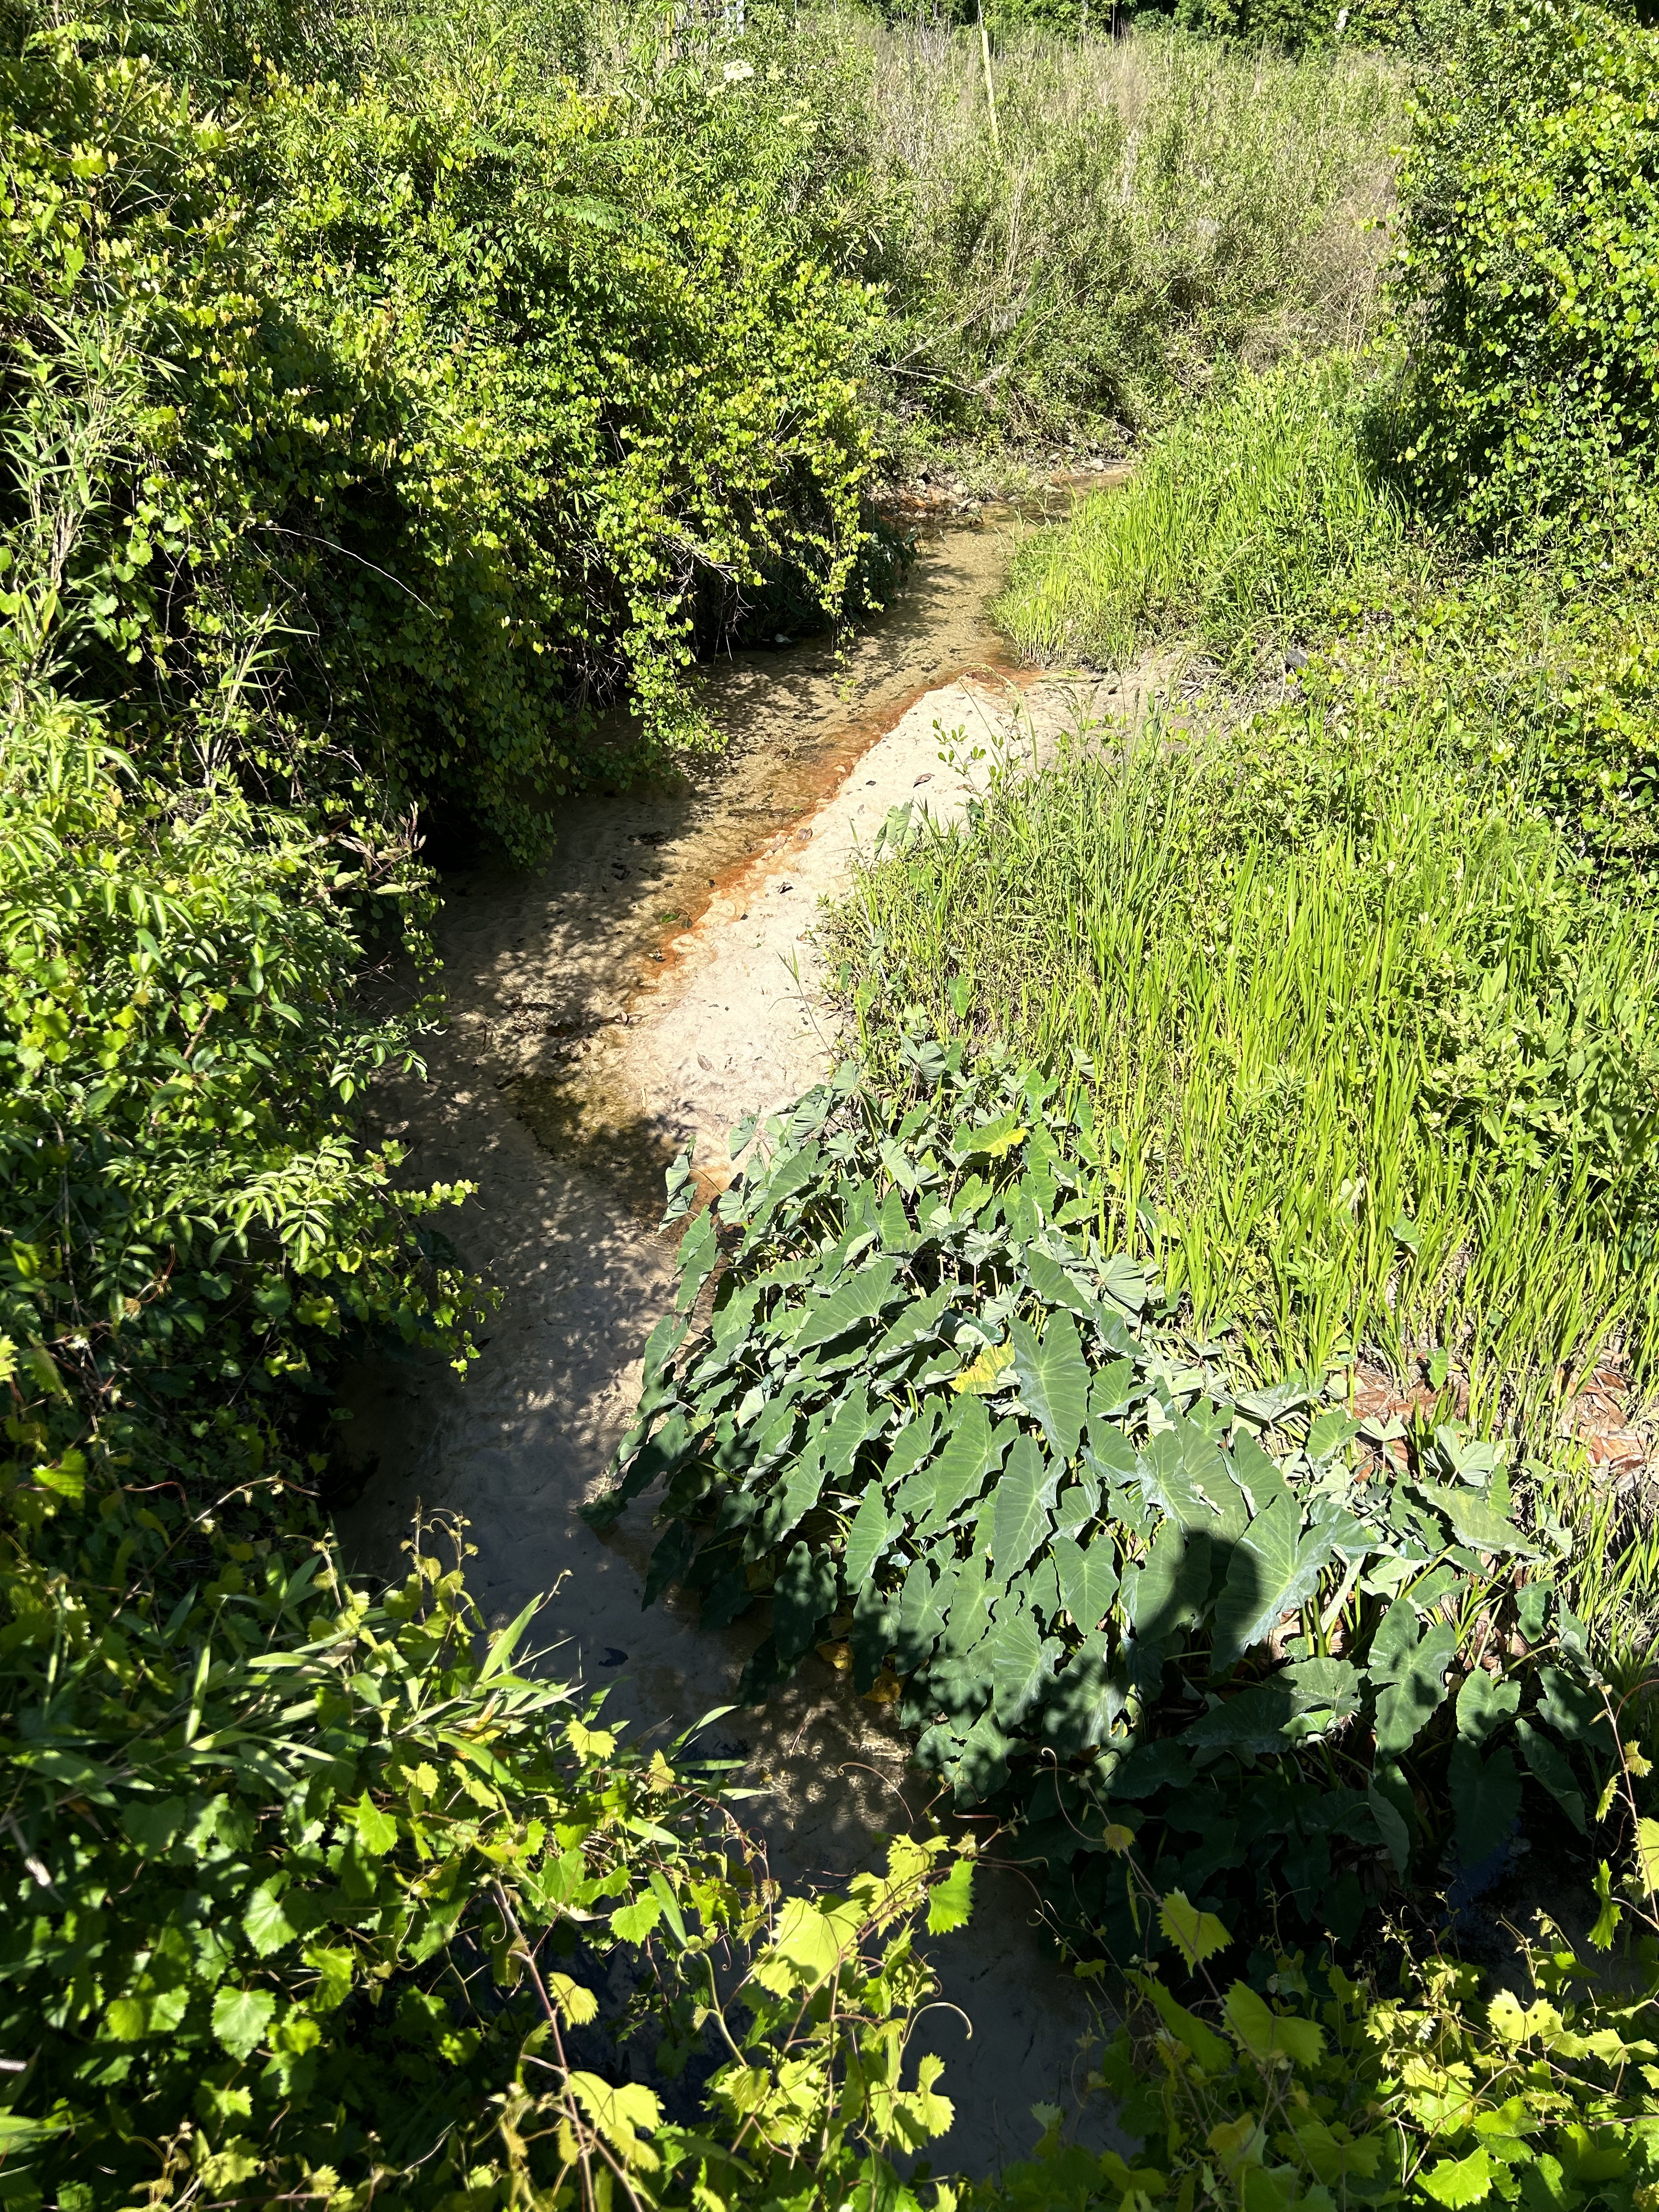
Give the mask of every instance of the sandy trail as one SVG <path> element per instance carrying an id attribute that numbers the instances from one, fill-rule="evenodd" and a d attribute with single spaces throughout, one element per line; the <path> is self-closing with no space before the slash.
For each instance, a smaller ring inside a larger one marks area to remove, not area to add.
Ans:
<path id="1" fill-rule="evenodd" d="M 913 800 L 949 817 L 986 772 L 987 761 L 940 757 L 1008 747 L 1039 762 L 1082 714 L 1134 713 L 1138 696 L 1086 697 L 1061 684 L 1022 683 L 1005 664 L 983 609 L 1006 569 L 1006 541 L 986 529 L 957 532 L 927 550 L 901 604 L 835 668 L 819 646 L 748 657 L 716 672 L 709 689 L 732 750 L 685 787 L 585 801 L 567 817 L 552 860 L 532 875 L 469 872 L 447 879 L 441 933 L 449 1020 L 429 1054 L 429 1081 L 386 1086 L 377 1104 L 422 1180 L 466 1177 L 480 1188 L 451 1232 L 464 1260 L 503 1292 L 481 1357 L 464 1382 L 420 1363 L 359 1375 L 349 1395 L 360 1495 L 338 1517 L 354 1564 L 391 1572 L 417 1504 L 467 1516 L 474 1587 L 490 1620 L 509 1618 L 536 1592 L 554 1592 L 538 1630 L 574 1674 L 614 1686 L 607 1712 L 672 1736 L 729 1698 L 761 1622 L 706 1634 L 675 1601 L 641 1612 L 640 1586 L 654 1536 L 644 1504 L 603 1540 L 574 1516 L 598 1489 L 633 1407 L 644 1340 L 671 1298 L 672 1244 L 658 1232 L 664 1164 L 691 1136 L 702 1165 L 719 1166 L 736 1120 L 792 1098 L 824 1072 L 832 1049 L 810 930 L 894 805 Z M 1087 2007 L 1040 1944 L 1020 1876 L 981 1878 L 973 1927 L 939 1948 L 945 1992 L 976 2025 L 935 2012 L 921 2043 L 942 2052 L 958 2118 L 935 2164 L 981 2172 L 1030 2146 L 1036 2101 L 1068 2102 Z M 762 1713 L 735 1712 L 718 1727 L 769 1790 L 748 1807 L 784 1880 L 834 1880 L 869 1857 L 872 1836 L 908 1817 L 899 1790 L 908 1742 L 882 1710 L 857 1698 L 815 1657 Z"/>

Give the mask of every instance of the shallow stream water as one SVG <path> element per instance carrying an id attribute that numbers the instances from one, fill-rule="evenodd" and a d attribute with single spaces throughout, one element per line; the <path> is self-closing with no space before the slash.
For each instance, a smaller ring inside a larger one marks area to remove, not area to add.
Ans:
<path id="1" fill-rule="evenodd" d="M 447 1227 L 464 1261 L 502 1293 L 478 1359 L 463 1380 L 424 1363 L 359 1374 L 349 1395 L 356 1498 L 337 1517 L 354 1566 L 392 1574 L 417 1507 L 464 1513 L 477 1553 L 469 1577 L 492 1624 L 548 1592 L 535 1634 L 573 1677 L 612 1686 L 606 1714 L 665 1741 L 731 1697 L 761 1620 L 705 1633 L 692 1607 L 673 1598 L 641 1611 L 643 1568 L 655 1540 L 645 1500 L 603 1538 L 578 1520 L 631 1415 L 645 1337 L 671 1301 L 672 1242 L 658 1231 L 664 1164 L 690 1136 L 719 1180 L 725 1131 L 744 1113 L 793 1097 L 828 1065 L 832 1043 L 814 992 L 811 932 L 817 899 L 836 894 L 891 805 L 908 799 L 947 817 L 984 769 L 970 755 L 1021 746 L 1038 761 L 1098 700 L 1014 671 L 986 611 L 1006 573 L 1012 519 L 951 529 L 927 544 L 897 604 L 837 657 L 823 640 L 744 654 L 707 673 L 708 698 L 728 750 L 681 781 L 572 805 L 548 864 L 532 872 L 462 870 L 444 881 L 445 1031 L 431 1041 L 428 1080 L 385 1085 L 375 1102 L 382 1128 L 402 1138 L 419 1181 L 471 1180 L 478 1193 Z M 981 2173 L 1031 2145 L 1035 2102 L 1071 2104 L 1089 2008 L 1035 1928 L 1030 1885 L 1006 1869 L 981 1874 L 972 1926 L 936 1947 L 948 2009 L 930 2015 L 916 2046 L 940 2052 L 958 2118 L 933 2155 L 938 2167 Z M 744 1808 L 786 1882 L 833 1881 L 870 1859 L 878 1832 L 905 1824 L 921 1801 L 897 1724 L 814 1656 L 763 1711 L 732 1712 L 715 1727 L 764 1792 Z"/>

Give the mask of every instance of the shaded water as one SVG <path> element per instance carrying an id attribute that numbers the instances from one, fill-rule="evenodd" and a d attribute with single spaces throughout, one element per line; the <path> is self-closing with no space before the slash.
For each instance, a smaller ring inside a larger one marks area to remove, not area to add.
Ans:
<path id="1" fill-rule="evenodd" d="M 703 679 L 730 750 L 672 783 L 585 799 L 568 810 L 552 858 L 533 873 L 465 870 L 447 879 L 440 933 L 449 1013 L 425 1083 L 389 1083 L 376 1097 L 382 1126 L 402 1137 L 420 1180 L 470 1179 L 479 1189 L 448 1231 L 464 1261 L 502 1293 L 480 1358 L 465 1380 L 415 1364 L 358 1376 L 348 1453 L 358 1493 L 338 1519 L 354 1565 L 393 1572 L 416 1504 L 467 1516 L 474 1589 L 492 1623 L 550 1591 L 537 1640 L 563 1643 L 553 1665 L 614 1686 L 607 1711 L 665 1741 L 730 1697 L 762 1621 L 704 1633 L 690 1607 L 672 1600 L 641 1612 L 640 1589 L 654 1536 L 643 1504 L 602 1539 L 574 1516 L 596 1490 L 633 1408 L 645 1336 L 671 1301 L 672 1246 L 658 1231 L 664 1163 L 691 1130 L 714 1141 L 740 1110 L 798 1091 L 823 1060 L 810 1004 L 784 973 L 780 952 L 804 941 L 813 894 L 837 888 L 851 845 L 898 795 L 944 791 L 940 729 L 1008 730 L 1018 684 L 986 613 L 1006 569 L 1008 526 L 955 530 L 926 545 L 899 602 L 837 660 L 821 641 L 740 656 Z M 1033 2102 L 1067 2101 L 1087 2008 L 1034 1931 L 1030 1887 L 1012 1870 L 983 1877 L 973 1927 L 939 1947 L 946 1993 L 976 2024 L 939 2011 L 918 2042 L 943 2054 L 959 2118 L 935 2162 L 980 2172 L 1034 2140 Z M 908 1744 L 886 1711 L 860 1698 L 814 1656 L 762 1712 L 735 1712 L 719 1725 L 768 1792 L 744 1809 L 767 1837 L 774 1871 L 788 1881 L 835 1880 L 869 1858 L 874 1835 L 911 1817 L 918 1784 L 903 1775 Z M 1076 702 L 1026 692 L 1024 728 L 1065 718 Z"/>

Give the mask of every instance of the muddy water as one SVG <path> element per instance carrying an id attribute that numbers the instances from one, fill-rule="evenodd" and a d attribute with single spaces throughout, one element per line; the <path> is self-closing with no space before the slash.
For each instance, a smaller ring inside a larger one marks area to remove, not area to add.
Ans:
<path id="1" fill-rule="evenodd" d="M 826 1065 L 831 1046 L 813 995 L 811 930 L 817 899 L 842 888 L 853 853 L 901 799 L 951 813 L 999 746 L 1023 746 L 1041 759 L 1063 726 L 1099 705 L 1052 684 L 1028 685 L 1008 664 L 985 611 L 1006 570 L 1008 526 L 954 530 L 927 546 L 898 604 L 839 659 L 815 641 L 743 656 L 708 675 L 708 700 L 731 746 L 701 774 L 572 807 L 550 861 L 534 874 L 467 872 L 448 878 L 441 939 L 449 1013 L 424 1083 L 386 1085 L 377 1105 L 422 1180 L 470 1179 L 479 1189 L 449 1231 L 464 1260 L 502 1293 L 478 1360 L 463 1382 L 421 1364 L 360 1376 L 351 1396 L 357 1499 L 339 1516 L 349 1554 L 365 1571 L 393 1571 L 416 1504 L 468 1516 L 473 1585 L 492 1622 L 550 1591 L 538 1638 L 562 1644 L 554 1664 L 611 1688 L 607 1713 L 665 1740 L 729 1698 L 762 1622 L 706 1634 L 677 1601 L 641 1609 L 641 1574 L 654 1539 L 643 1506 L 602 1540 L 574 1516 L 597 1489 L 633 1407 L 644 1339 L 671 1298 L 671 1246 L 656 1231 L 665 1161 L 690 1135 L 718 1170 L 725 1130 L 745 1110 L 793 1096 Z M 975 2023 L 936 2011 L 922 2043 L 943 2054 L 958 2118 L 935 2162 L 983 2172 L 1035 2139 L 1034 2102 L 1069 2102 L 1087 2008 L 1039 1940 L 1024 1877 L 1010 1871 L 983 1878 L 972 1929 L 938 1946 L 945 1996 Z M 766 1792 L 748 1808 L 783 1880 L 833 1881 L 870 1857 L 875 1835 L 907 1820 L 917 1797 L 897 1726 L 814 1656 L 763 1713 L 734 1712 L 716 1726 Z"/>

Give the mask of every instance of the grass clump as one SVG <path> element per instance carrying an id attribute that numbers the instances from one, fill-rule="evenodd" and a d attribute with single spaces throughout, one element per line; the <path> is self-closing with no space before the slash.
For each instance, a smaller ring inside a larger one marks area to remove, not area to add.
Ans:
<path id="1" fill-rule="evenodd" d="M 1079 753 L 1052 775 L 1000 781 L 972 823 L 868 871 L 834 927 L 865 1049 L 890 1080 L 906 1080 L 894 1009 L 979 1051 L 1000 1043 L 1049 1066 L 1084 1065 L 1114 1152 L 1103 1233 L 1156 1261 L 1201 1328 L 1239 1328 L 1257 1358 L 1323 1364 L 1370 1344 L 1402 1364 L 1430 1343 L 1458 1345 L 1481 1382 L 1578 1369 L 1622 1329 L 1638 1363 L 1653 1357 L 1656 1261 L 1650 1097 L 1659 1066 L 1659 931 L 1647 909 L 1605 895 L 1517 781 L 1470 775 L 1427 693 L 1405 702 L 1330 668 L 1265 726 L 1172 745 L 1160 729 L 1124 758 L 1115 744 Z"/>
<path id="2" fill-rule="evenodd" d="M 1125 489 L 1090 497 L 1065 528 L 1033 536 L 1018 549 L 997 617 L 1029 658 L 1121 668 L 1152 641 L 1175 634 L 1195 641 L 1234 663 L 1253 659 L 1267 635 L 1287 637 L 1330 605 L 1332 587 L 1401 544 L 1401 509 L 1367 466 L 1360 437 L 1362 397 L 1345 358 L 1234 377 L 1158 441 Z"/>

